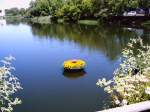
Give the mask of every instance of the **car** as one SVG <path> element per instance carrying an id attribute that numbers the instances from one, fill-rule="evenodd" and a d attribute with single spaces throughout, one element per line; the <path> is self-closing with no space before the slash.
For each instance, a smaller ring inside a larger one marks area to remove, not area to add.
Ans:
<path id="1" fill-rule="evenodd" d="M 127 13 L 127 16 L 136 16 L 137 12 L 136 14 L 136 11 L 131 11 Z"/>

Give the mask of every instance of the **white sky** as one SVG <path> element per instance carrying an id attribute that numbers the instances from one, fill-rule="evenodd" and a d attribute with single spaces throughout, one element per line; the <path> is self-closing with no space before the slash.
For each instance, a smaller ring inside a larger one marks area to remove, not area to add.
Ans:
<path id="1" fill-rule="evenodd" d="M 31 0 L 0 0 L 0 9 L 7 9 L 15 7 L 20 8 L 25 8 L 29 7 L 29 4 Z"/>

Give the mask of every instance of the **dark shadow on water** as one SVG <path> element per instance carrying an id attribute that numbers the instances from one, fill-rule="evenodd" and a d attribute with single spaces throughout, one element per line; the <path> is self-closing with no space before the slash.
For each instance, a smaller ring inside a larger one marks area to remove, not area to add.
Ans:
<path id="1" fill-rule="evenodd" d="M 86 75 L 86 72 L 83 70 L 64 70 L 63 73 L 64 76 L 69 79 L 73 79 L 72 80 L 80 78 Z"/>

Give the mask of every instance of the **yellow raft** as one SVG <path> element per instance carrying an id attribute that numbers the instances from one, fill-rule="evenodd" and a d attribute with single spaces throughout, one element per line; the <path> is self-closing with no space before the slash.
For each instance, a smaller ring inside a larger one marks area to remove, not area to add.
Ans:
<path id="1" fill-rule="evenodd" d="M 77 70 L 84 69 L 85 65 L 86 65 L 85 61 L 78 59 L 80 60 L 75 60 L 77 59 L 74 60 L 70 60 L 64 61 L 63 65 L 64 69 L 69 70 Z"/>

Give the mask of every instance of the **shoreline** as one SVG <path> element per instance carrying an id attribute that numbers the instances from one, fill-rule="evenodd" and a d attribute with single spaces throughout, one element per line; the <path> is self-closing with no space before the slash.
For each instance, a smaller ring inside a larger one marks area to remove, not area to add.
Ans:
<path id="1" fill-rule="evenodd" d="M 54 19 L 50 16 L 44 16 L 36 17 L 28 18 L 20 16 L 8 16 L 10 17 L 5 17 L 5 19 L 17 21 L 28 21 L 33 23 L 46 24 L 51 24 L 55 23 L 64 24 L 69 24 L 71 23 L 76 24 L 87 25 L 98 26 L 102 24 L 111 25 L 116 24 L 114 25 L 129 26 L 136 27 L 134 26 L 142 27 L 148 29 L 150 29 L 150 16 L 144 17 L 131 17 L 133 16 L 127 17 L 118 16 L 108 17 L 108 18 L 103 20 L 95 19 L 85 19 L 79 20 L 75 22 L 69 21 L 64 21 L 64 19 Z"/>

